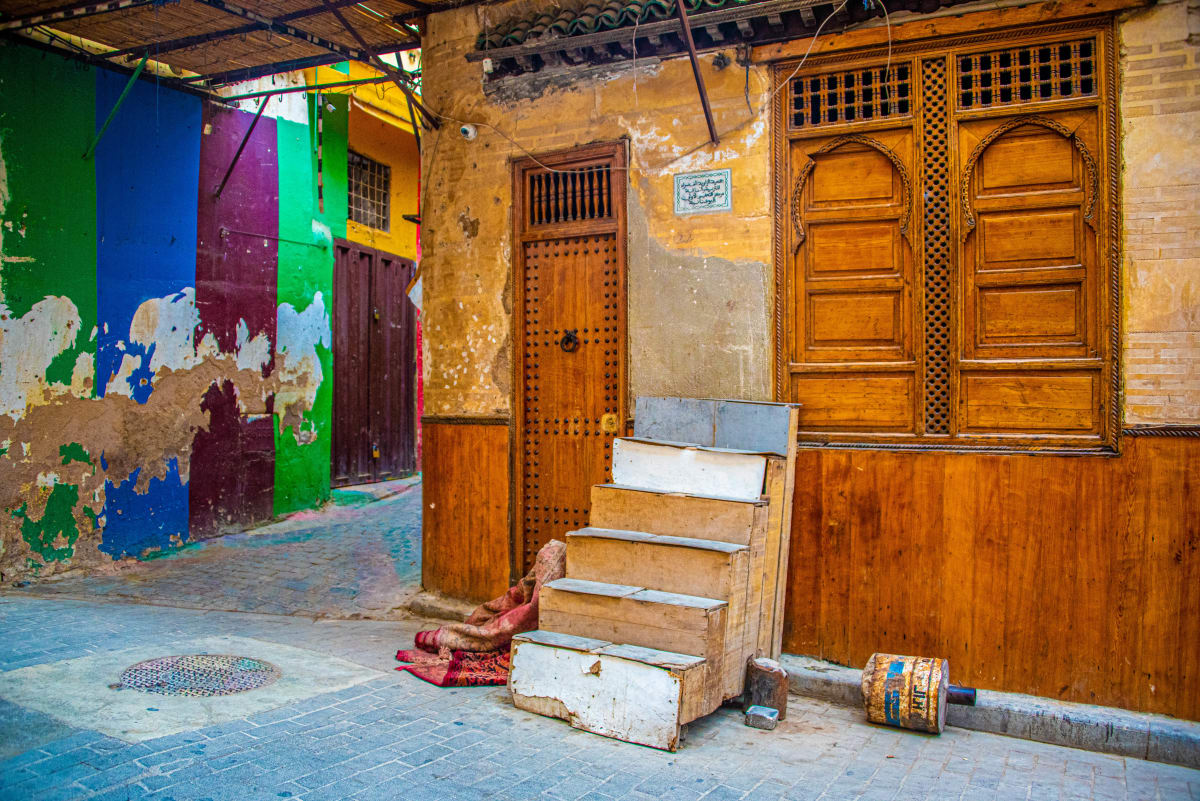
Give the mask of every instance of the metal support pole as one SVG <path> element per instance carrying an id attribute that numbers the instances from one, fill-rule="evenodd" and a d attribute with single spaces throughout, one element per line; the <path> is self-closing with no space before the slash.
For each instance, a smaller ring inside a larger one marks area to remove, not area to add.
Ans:
<path id="1" fill-rule="evenodd" d="M 416 99 L 411 88 L 402 83 L 397 76 L 395 69 L 381 60 L 355 28 L 349 23 L 339 9 L 329 0 L 323 0 L 324 4 L 359 45 L 372 64 L 379 70 L 390 77 L 393 82 L 420 113 L 426 126 L 435 129 L 440 128 L 440 123 L 433 114 Z"/>
<path id="2" fill-rule="evenodd" d="M 146 65 L 149 58 L 147 53 L 142 59 L 130 77 L 105 121 L 82 156 L 83 160 L 89 159 L 93 154 L 96 147 L 128 95 L 133 86 L 140 76 Z"/>
<path id="3" fill-rule="evenodd" d="M 688 50 L 692 69 L 697 86 L 710 138 L 711 144 L 719 144 L 719 138 L 715 126 L 705 86 L 699 65 L 697 53 L 684 5 L 684 0 L 675 0 L 678 14 L 682 26 L 684 39 Z"/>
<path id="4" fill-rule="evenodd" d="M 244 136 L 219 186 L 216 190 L 214 195 L 217 199 L 220 197 L 254 130 L 270 99 L 269 95 L 263 98 L 252 122 Z"/>

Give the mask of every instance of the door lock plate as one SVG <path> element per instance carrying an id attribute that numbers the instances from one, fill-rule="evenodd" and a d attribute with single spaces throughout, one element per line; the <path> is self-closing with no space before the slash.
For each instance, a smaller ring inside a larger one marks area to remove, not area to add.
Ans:
<path id="1" fill-rule="evenodd" d="M 616 434 L 619 429 L 619 425 L 618 416 L 614 413 L 606 413 L 602 416 L 600 425 L 602 432 L 606 434 Z"/>

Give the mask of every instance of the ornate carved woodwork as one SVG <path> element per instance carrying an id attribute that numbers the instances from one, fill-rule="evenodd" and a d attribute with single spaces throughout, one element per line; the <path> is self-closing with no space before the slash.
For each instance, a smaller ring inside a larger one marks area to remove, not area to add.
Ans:
<path id="1" fill-rule="evenodd" d="M 1029 102 L 1095 96 L 1098 90 L 1095 37 L 1042 44 L 1033 44 L 964 54 L 958 57 L 958 105 L 961 110 L 1025 104 Z"/>
<path id="2" fill-rule="evenodd" d="M 808 155 L 808 160 L 801 169 L 794 183 L 791 204 L 791 216 L 794 228 L 796 250 L 802 245 L 806 235 L 802 223 L 801 196 L 806 183 L 817 162 L 816 158 L 849 143 L 861 144 L 875 149 L 889 159 L 899 175 L 902 189 L 900 226 L 899 231 L 902 236 L 908 238 L 908 225 L 911 208 L 912 186 L 908 171 L 900 158 L 886 146 L 877 140 L 870 137 L 856 134 L 842 135 Z"/>
<path id="3" fill-rule="evenodd" d="M 611 421 L 626 419 L 625 364 L 625 312 L 624 189 L 613 185 L 613 175 L 623 182 L 624 152 L 622 145 L 605 145 L 520 161 L 514 165 L 515 226 L 514 263 L 518 300 L 514 317 L 514 367 L 517 407 L 514 447 L 515 500 L 513 518 L 514 573 L 524 574 L 545 542 L 587 525 L 591 485 L 607 481 L 611 470 L 611 442 L 618 429 Z"/>
<path id="4" fill-rule="evenodd" d="M 945 59 L 940 57 L 922 61 L 922 89 L 926 100 L 922 108 L 922 178 L 925 188 L 924 220 L 924 344 L 925 348 L 924 405 L 925 434 L 938 436 L 949 435 L 952 430 L 952 288 L 950 163 L 948 113 L 946 107 L 947 88 Z"/>
<path id="5" fill-rule="evenodd" d="M 961 179 L 961 198 L 964 218 L 962 236 L 964 240 L 975 227 L 976 221 L 972 211 L 970 187 L 975 165 L 986 149 L 1000 137 L 1024 125 L 1036 125 L 1052 130 L 1070 141 L 1079 152 L 1087 171 L 1087 182 L 1083 220 L 1094 228 L 1094 212 L 1098 190 L 1097 168 L 1094 156 L 1076 133 L 1071 129 L 1053 119 L 1034 114 L 1011 118 L 995 128 L 977 144 L 968 157 Z"/>
<path id="6" fill-rule="evenodd" d="M 777 277 L 777 397 L 802 403 L 801 438 L 817 443 L 969 448 L 1112 449 L 1120 427 L 1114 409 L 1117 396 L 1115 202 L 1115 118 L 1111 64 L 1112 20 L 1089 20 L 1021 31 L 994 32 L 896 48 L 823 55 L 797 76 L 775 107 L 777 175 L 795 176 L 777 190 Z M 886 74 L 908 77 L 909 108 L 889 107 L 887 115 L 863 113 L 863 77 Z M 795 65 L 780 64 L 777 80 L 791 76 Z M 818 90 L 826 90 L 819 108 L 810 102 Z"/>
<path id="7" fill-rule="evenodd" d="M 791 81 L 789 124 L 793 129 L 813 128 L 849 122 L 878 120 L 908 116 L 912 109 L 910 64 L 899 63 L 890 68 L 887 64 L 849 70 L 832 71 L 816 75 L 808 75 Z"/>

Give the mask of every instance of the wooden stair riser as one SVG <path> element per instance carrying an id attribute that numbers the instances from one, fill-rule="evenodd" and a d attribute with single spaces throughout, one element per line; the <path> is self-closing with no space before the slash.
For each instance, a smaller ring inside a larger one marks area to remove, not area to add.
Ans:
<path id="1" fill-rule="evenodd" d="M 727 659 L 742 661 L 742 644 L 740 639 L 731 653 L 726 647 L 728 605 L 724 603 L 707 608 L 652 601 L 644 598 L 667 594 L 643 591 L 630 596 L 616 597 L 560 590 L 548 585 L 542 588 L 539 606 L 539 628 L 544 630 L 696 656 L 706 658 L 705 696 L 719 704 L 726 696 L 726 678 L 724 669 Z"/>
<path id="2" fill-rule="evenodd" d="M 618 438 L 613 442 L 612 471 L 613 483 L 663 491 L 753 500 L 760 498 L 763 491 L 766 460 L 765 455 Z"/>
<path id="3" fill-rule="evenodd" d="M 594 485 L 591 491 L 590 525 L 594 527 L 642 531 L 654 534 L 714 540 L 749 546 L 765 503 L 662 492 L 614 485 Z"/>
<path id="4" fill-rule="evenodd" d="M 678 544 L 666 545 L 652 541 L 631 541 L 569 533 L 567 537 L 567 577 L 592 581 L 635 585 L 651 589 L 711 598 L 727 602 L 725 644 L 726 658 L 721 666 L 723 695 L 727 698 L 740 694 L 744 676 L 744 662 L 755 654 L 759 630 L 758 605 L 750 603 L 755 587 L 761 597 L 761 580 L 753 586 L 750 570 L 752 551 L 746 547 L 732 552 L 715 551 Z"/>

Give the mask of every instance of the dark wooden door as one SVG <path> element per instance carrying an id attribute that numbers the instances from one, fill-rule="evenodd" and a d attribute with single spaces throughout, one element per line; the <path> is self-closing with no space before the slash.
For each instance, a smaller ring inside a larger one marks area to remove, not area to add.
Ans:
<path id="1" fill-rule="evenodd" d="M 518 513 L 514 515 L 514 565 L 519 573 L 528 570 L 542 544 L 588 524 L 590 486 L 610 480 L 612 438 L 623 431 L 626 417 L 625 294 L 625 154 L 621 145 L 601 145 L 516 163 L 514 170 L 517 312 L 515 319 L 517 408 L 516 461 Z"/>
<path id="2" fill-rule="evenodd" d="M 416 313 L 405 292 L 415 270 L 412 261 L 340 239 L 335 243 L 335 277 L 333 306 L 334 370 L 332 485 L 339 486 L 387 480 L 411 473 L 416 469 Z"/>

